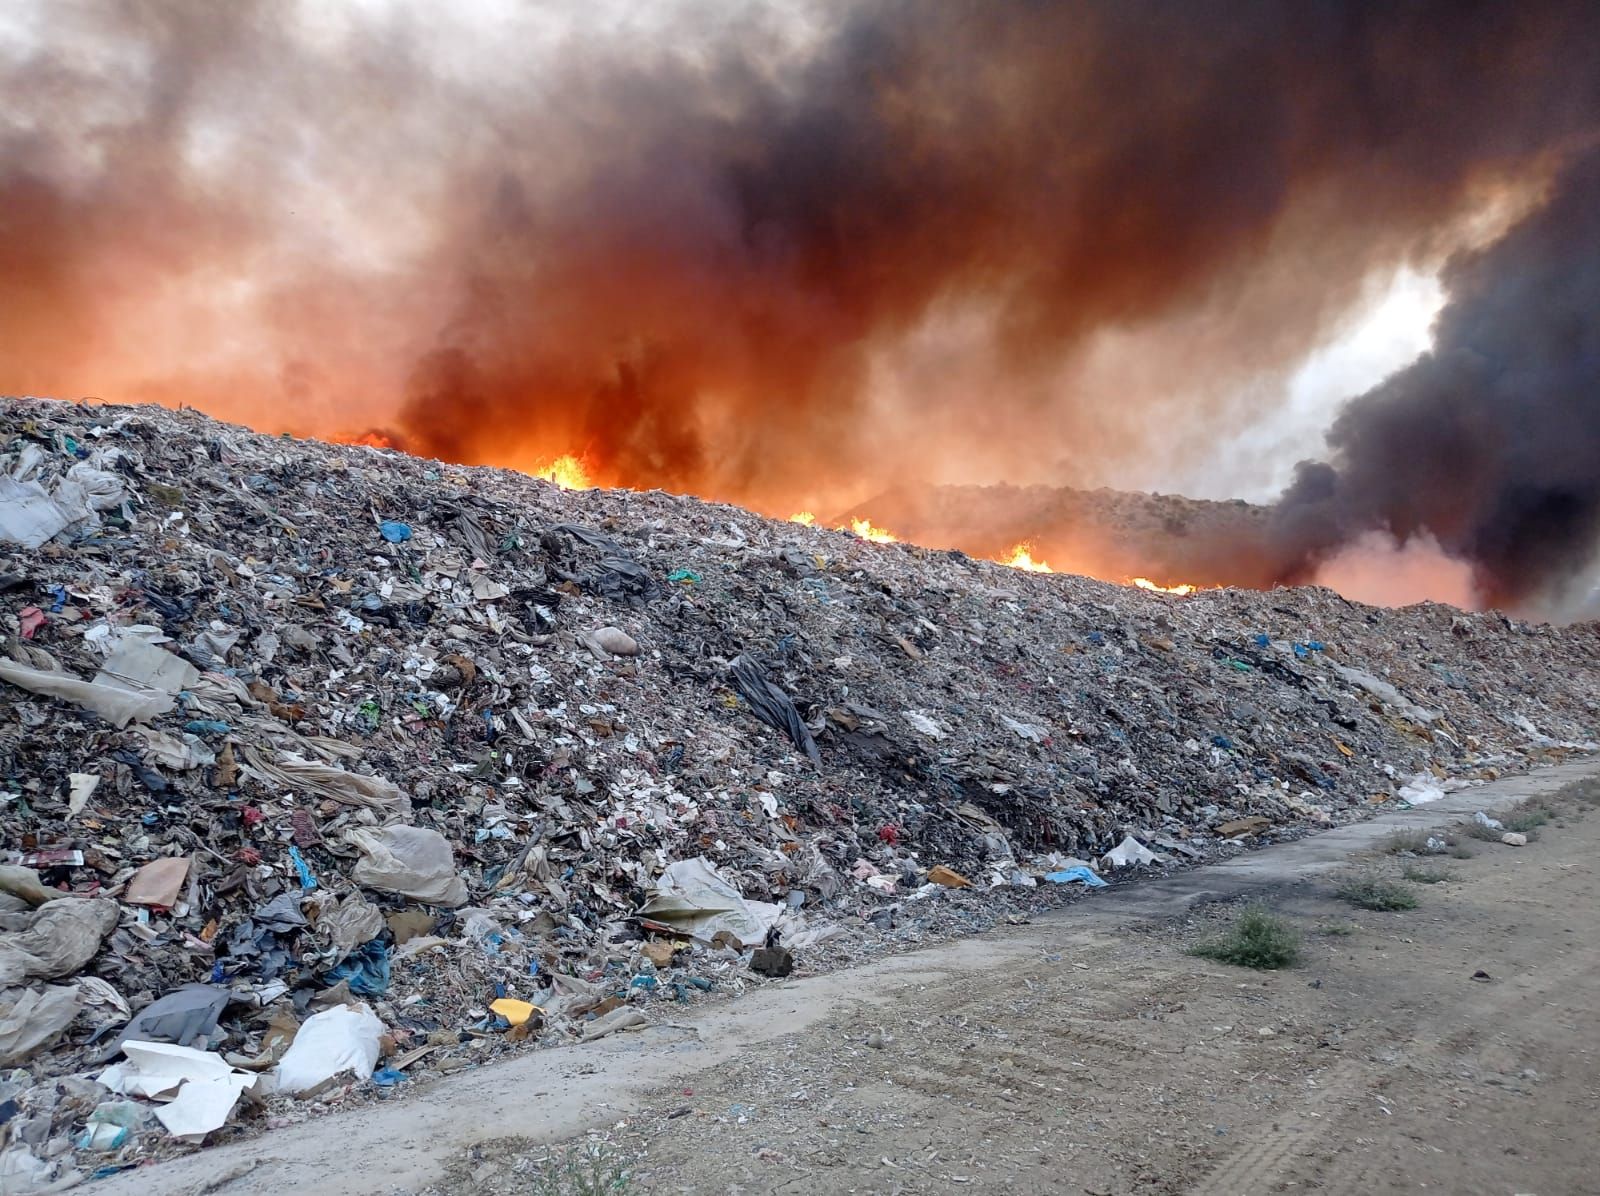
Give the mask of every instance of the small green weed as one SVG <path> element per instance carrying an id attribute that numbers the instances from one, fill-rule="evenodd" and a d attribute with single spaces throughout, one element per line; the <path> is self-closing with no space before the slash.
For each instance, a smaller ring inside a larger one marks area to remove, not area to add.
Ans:
<path id="1" fill-rule="evenodd" d="M 1358 929 L 1352 924 L 1348 923 L 1330 923 L 1319 928 L 1319 934 L 1330 937 L 1349 937 L 1354 935 Z"/>
<path id="2" fill-rule="evenodd" d="M 1506 831 L 1528 834 L 1531 839 L 1535 837 L 1535 829 L 1550 822 L 1551 815 L 1549 810 L 1535 806 L 1521 809 L 1506 815 L 1501 819 Z"/>
<path id="3" fill-rule="evenodd" d="M 1513 832 L 1525 834 L 1531 842 L 1538 838 L 1538 828 L 1549 822 L 1552 816 L 1549 810 L 1541 806 L 1526 804 L 1516 809 L 1501 813 L 1496 820 L 1501 824 L 1500 829 L 1485 825 L 1476 819 L 1460 824 L 1459 829 L 1466 835 L 1481 841 L 1498 843 L 1504 833 Z"/>
<path id="4" fill-rule="evenodd" d="M 1191 947 L 1189 954 L 1233 965 L 1261 970 L 1274 970 L 1294 966 L 1300 959 L 1301 935 L 1288 922 L 1259 905 L 1252 905 L 1245 908 L 1229 929 L 1217 938 Z"/>
<path id="5" fill-rule="evenodd" d="M 1453 875 L 1447 868 L 1439 867 L 1431 867 L 1414 863 L 1409 863 L 1403 868 L 1402 873 L 1404 879 L 1422 884 L 1435 884 L 1451 880 Z"/>
<path id="6" fill-rule="evenodd" d="M 1396 911 L 1416 908 L 1419 903 L 1415 893 L 1405 885 L 1375 876 L 1359 876 L 1346 879 L 1335 892 L 1336 896 L 1360 908 L 1376 911 Z"/>
<path id="7" fill-rule="evenodd" d="M 1387 854 L 1409 854 L 1424 855 L 1433 853 L 1427 843 L 1431 836 L 1429 832 L 1420 830 L 1401 830 L 1391 834 L 1383 847 Z"/>
<path id="8" fill-rule="evenodd" d="M 624 1162 L 603 1145 L 591 1144 L 584 1146 L 572 1146 L 539 1164 L 526 1190 L 532 1196 L 625 1196 L 633 1191 L 632 1181 Z"/>

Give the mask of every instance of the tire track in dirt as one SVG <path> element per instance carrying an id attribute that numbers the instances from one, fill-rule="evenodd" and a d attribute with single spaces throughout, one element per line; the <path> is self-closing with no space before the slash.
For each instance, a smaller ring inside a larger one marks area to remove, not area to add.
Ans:
<path id="1" fill-rule="evenodd" d="M 1496 985 L 1484 991 L 1485 995 L 1457 1005 L 1448 1013 L 1420 1023 L 1406 1044 L 1425 1052 L 1432 1042 L 1448 1048 L 1452 1034 L 1465 1041 L 1488 1038 L 1509 1022 L 1527 1026 L 1526 1010 L 1558 991 L 1595 992 L 1600 989 L 1600 953 L 1591 947 L 1569 959 L 1541 969 L 1533 986 Z M 1314 1185 L 1332 1196 L 1364 1196 L 1379 1189 L 1388 1167 L 1370 1152 L 1345 1149 L 1329 1150 L 1306 1160 L 1304 1168 L 1292 1170 L 1288 1178 L 1300 1179 L 1302 1187 Z M 1354 1103 L 1339 1116 L 1323 1124 L 1322 1138 L 1347 1143 L 1363 1135 L 1362 1116 L 1371 1116 Z M 1376 1076 L 1369 1084 L 1375 1100 L 1386 1076 Z M 1423 1076 L 1413 1082 L 1432 1083 L 1432 1076 Z"/>
<path id="2" fill-rule="evenodd" d="M 1356 1060 L 1343 1058 L 1327 1071 L 1294 1112 L 1267 1131 L 1258 1135 L 1245 1147 L 1225 1157 L 1220 1166 L 1191 1189 L 1193 1196 L 1247 1196 L 1272 1190 L 1275 1183 L 1310 1147 L 1327 1136 L 1328 1128 L 1319 1110 L 1330 1102 L 1344 1100 L 1361 1090 L 1368 1081 Z"/>

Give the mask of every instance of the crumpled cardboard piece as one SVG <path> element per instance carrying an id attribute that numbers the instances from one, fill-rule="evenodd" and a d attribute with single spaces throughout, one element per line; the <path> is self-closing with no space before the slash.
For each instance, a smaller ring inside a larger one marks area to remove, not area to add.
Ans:
<path id="1" fill-rule="evenodd" d="M 176 905 L 190 869 L 190 859 L 185 856 L 163 857 L 145 864 L 130 880 L 124 893 L 124 900 L 130 904 L 170 908 Z"/>

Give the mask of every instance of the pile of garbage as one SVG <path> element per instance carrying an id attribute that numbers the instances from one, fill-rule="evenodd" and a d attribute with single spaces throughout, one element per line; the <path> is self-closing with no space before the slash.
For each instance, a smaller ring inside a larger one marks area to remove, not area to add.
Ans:
<path id="1" fill-rule="evenodd" d="M 1103 877 L 1361 817 L 1374 808 L 1597 748 L 1596 624 L 1559 628 L 1436 606 L 1377 611 L 1317 589 L 1166 596 L 1070 576 L 1027 575 L 953 553 L 885 545 L 659 492 L 570 492 L 525 475 L 251 433 L 191 412 L 4 399 L 0 419 L 0 1189 L 43 1190 L 171 1151 L 541 1042 L 588 1040 L 646 1023 L 650 1010 L 784 975 L 830 935 L 866 934 L 941 894 L 1104 883 Z"/>
<path id="2" fill-rule="evenodd" d="M 1270 508 L 1239 500 L 1219 501 L 1126 491 L 1002 483 L 990 485 L 906 484 L 881 492 L 828 520 L 830 526 L 845 526 L 858 517 L 917 544 L 961 549 L 975 555 L 1004 561 L 1018 545 L 1025 545 L 1035 560 L 1044 559 L 1059 571 L 1078 571 L 1117 581 L 1144 575 L 1164 584 L 1182 582 L 1200 585 L 1249 584 L 1281 562 L 1270 538 Z"/>

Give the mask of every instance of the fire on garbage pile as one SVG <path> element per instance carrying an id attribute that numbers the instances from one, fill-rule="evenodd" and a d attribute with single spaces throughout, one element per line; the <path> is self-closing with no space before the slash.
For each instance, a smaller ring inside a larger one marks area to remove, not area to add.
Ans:
<path id="1" fill-rule="evenodd" d="M 663 494 L 579 489 L 517 473 L 251 433 L 189 411 L 6 399 L 0 409 L 0 1069 L 0 1098 L 18 1109 L 0 1171 L 38 1186 L 259 1127 L 298 1099 L 337 1104 L 545 1042 L 582 1042 L 648 1025 L 674 1008 L 897 943 L 988 924 L 1002 910 L 1331 823 L 1596 746 L 1595 624 L 1559 628 L 1435 605 L 1373 610 L 1321 589 L 1169 593 L 979 560 Z"/>

